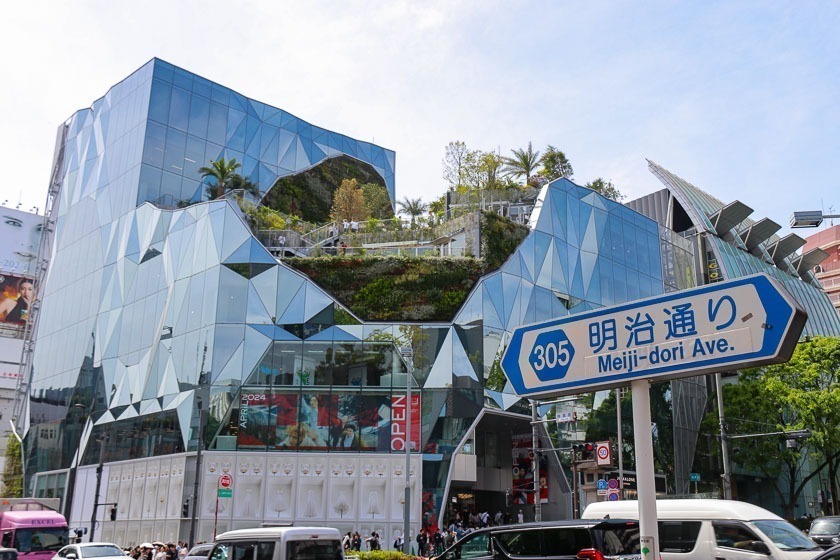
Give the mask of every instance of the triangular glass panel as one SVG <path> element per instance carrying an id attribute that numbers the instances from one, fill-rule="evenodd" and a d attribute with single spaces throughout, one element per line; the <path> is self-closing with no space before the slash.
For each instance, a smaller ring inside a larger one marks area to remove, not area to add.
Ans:
<path id="1" fill-rule="evenodd" d="M 498 314 L 498 312 L 491 296 L 482 283 L 483 293 L 481 300 L 483 309 L 482 318 L 485 326 L 496 328 L 505 328 Z"/>
<path id="2" fill-rule="evenodd" d="M 482 283 L 479 283 L 473 291 L 469 298 L 455 317 L 454 323 L 459 324 L 467 324 L 482 320 L 482 295 L 483 291 L 482 287 Z"/>
<path id="3" fill-rule="evenodd" d="M 447 333 L 442 345 L 435 357 L 434 363 L 424 383 L 423 384 L 424 388 L 440 388 L 451 387 L 452 383 L 452 370 L 453 330 L 451 327 Z"/>
<path id="4" fill-rule="evenodd" d="M 459 338 L 453 336 L 452 341 L 452 374 L 456 377 L 466 377 L 478 383 L 478 376 Z"/>
<path id="5" fill-rule="evenodd" d="M 160 255 L 161 253 L 160 251 L 154 248 L 149 248 L 145 253 L 142 258 L 140 262 L 142 264 L 155 257 Z"/>
<path id="6" fill-rule="evenodd" d="M 250 324 L 256 324 L 260 323 L 269 324 L 273 323 L 273 317 L 266 307 L 253 286 L 249 284 L 248 293 L 246 318 L 246 322 Z"/>
<path id="7" fill-rule="evenodd" d="M 295 165 L 295 169 L 300 170 L 310 167 L 311 163 L 307 155 L 300 138 L 298 138 L 297 143 L 296 156 Z"/>
<path id="8" fill-rule="evenodd" d="M 215 385 L 237 385 L 242 382 L 243 372 L 244 343 L 239 345 L 220 373 L 213 375 L 212 382 Z"/>
<path id="9" fill-rule="evenodd" d="M 315 316 L 325 309 L 333 304 L 334 300 L 314 284 L 307 282 L 306 285 L 305 308 L 305 322 L 309 321 Z"/>
<path id="10" fill-rule="evenodd" d="M 305 322 L 305 311 L 306 293 L 306 285 L 302 284 L 292 297 L 287 300 L 282 310 L 278 305 L 278 318 L 274 321 L 278 324 L 301 324 Z M 279 290 L 278 292 L 278 300 L 279 298 Z"/>

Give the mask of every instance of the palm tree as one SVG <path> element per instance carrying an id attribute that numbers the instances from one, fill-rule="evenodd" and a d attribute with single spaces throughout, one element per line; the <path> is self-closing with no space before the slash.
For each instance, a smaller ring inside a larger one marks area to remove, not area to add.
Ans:
<path id="1" fill-rule="evenodd" d="M 533 150 L 531 141 L 529 141 L 527 149 L 512 149 L 513 157 L 504 157 L 505 171 L 508 176 L 517 177 L 525 176 L 526 180 L 526 186 L 530 184 L 530 180 L 533 173 L 537 168 L 540 160 L 540 152 Z"/>
<path id="2" fill-rule="evenodd" d="M 397 203 L 400 213 L 411 215 L 411 227 L 415 228 L 415 218 L 420 216 L 428 210 L 428 203 L 423 202 L 421 198 L 412 199 L 405 197 L 402 201 L 398 201 Z"/>
<path id="3" fill-rule="evenodd" d="M 215 161 L 211 161 L 211 167 L 201 167 L 198 171 L 204 180 L 213 177 L 216 181 L 216 185 L 210 185 L 208 188 L 208 194 L 213 198 L 221 198 L 224 194 L 234 176 L 238 176 L 236 170 L 241 166 L 234 157 L 228 161 L 223 157 Z"/>

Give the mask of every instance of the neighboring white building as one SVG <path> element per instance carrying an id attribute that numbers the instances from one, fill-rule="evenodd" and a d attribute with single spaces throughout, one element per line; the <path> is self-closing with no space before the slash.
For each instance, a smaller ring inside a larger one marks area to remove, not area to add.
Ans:
<path id="1" fill-rule="evenodd" d="M 14 400 L 23 346 L 23 337 L 28 306 L 27 298 L 21 298 L 20 283 L 25 282 L 32 289 L 26 292 L 29 298 L 34 291 L 34 286 L 31 282 L 35 275 L 43 218 L 38 215 L 6 207 L 0 207 L 0 277 L 0 473 L 5 465 L 6 444 L 11 430 L 11 421 L 14 411 Z"/>

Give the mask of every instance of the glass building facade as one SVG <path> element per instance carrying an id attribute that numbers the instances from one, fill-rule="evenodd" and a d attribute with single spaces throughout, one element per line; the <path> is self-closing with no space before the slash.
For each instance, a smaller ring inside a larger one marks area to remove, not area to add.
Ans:
<path id="1" fill-rule="evenodd" d="M 530 219 L 531 233 L 500 268 L 480 279 L 451 323 L 371 323 L 360 320 L 311 280 L 274 257 L 254 236 L 236 203 L 205 199 L 198 168 L 222 156 L 243 162 L 242 173 L 267 193 L 278 178 L 300 173 L 330 158 L 347 156 L 374 168 L 394 200 L 394 152 L 324 130 L 155 58 L 116 86 L 89 108 L 78 112 L 60 127 L 50 192 L 49 237 L 25 389 L 28 398 L 25 417 L 27 470 L 35 495 L 63 497 L 71 526 L 85 526 L 92 514 L 90 501 L 70 498 L 96 492 L 95 463 L 104 461 L 99 501 L 117 503 L 117 521 L 108 521 L 100 510 L 96 537 L 128 545 L 152 539 L 187 539 L 190 514 L 197 516 L 197 540 L 209 540 L 214 532 L 272 522 L 327 525 L 381 535 L 389 543 L 402 530 L 404 488 L 410 487 L 413 530 L 438 522 L 461 489 L 484 492 L 482 507 L 497 509 L 505 504 L 505 489 L 515 484 L 509 449 L 524 449 L 521 436 L 530 437 L 530 412 L 514 394 L 484 387 L 514 327 L 693 286 L 698 277 L 694 245 L 645 215 L 562 178 L 543 187 Z M 544 512 L 550 517 L 568 517 L 571 501 L 566 477 L 556 460 L 547 466 Z M 219 475 L 235 476 L 233 497 L 215 500 Z M 407 409 L 411 409 L 411 461 L 406 469 Z"/>

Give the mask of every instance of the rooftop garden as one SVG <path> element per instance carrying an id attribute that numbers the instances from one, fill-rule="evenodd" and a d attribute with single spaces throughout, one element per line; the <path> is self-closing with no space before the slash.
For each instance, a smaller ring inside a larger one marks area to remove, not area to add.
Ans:
<path id="1" fill-rule="evenodd" d="M 285 263 L 308 276 L 363 321 L 452 321 L 480 277 L 500 267 L 515 251 L 530 231 L 525 224 L 541 185 L 560 177 L 572 178 L 573 170 L 563 152 L 549 145 L 541 155 L 530 143 L 526 149 L 511 150 L 511 157 L 466 148 L 464 142 L 450 142 L 445 151 L 443 175 L 449 184 L 448 193 L 429 203 L 407 197 L 393 205 L 381 176 L 369 165 L 347 156 L 334 157 L 297 175 L 278 179 L 258 204 L 260 188 L 237 174 L 239 163 L 222 159 L 201 170 L 209 198 L 229 196 L 232 190 L 253 195 L 235 197 L 256 237 Z M 620 201 L 622 194 L 608 181 L 598 178 L 585 185 L 609 198 Z M 457 254 L 448 243 L 454 236 L 461 236 Z"/>

